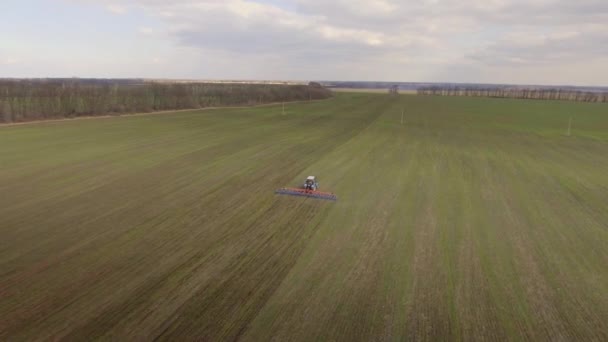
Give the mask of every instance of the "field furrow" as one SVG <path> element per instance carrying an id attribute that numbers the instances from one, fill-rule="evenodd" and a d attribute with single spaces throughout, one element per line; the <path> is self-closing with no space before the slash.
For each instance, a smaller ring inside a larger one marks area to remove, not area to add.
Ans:
<path id="1" fill-rule="evenodd" d="M 350 93 L 341 93 L 329 101 L 288 104 L 284 115 L 282 106 L 183 112 L 143 116 L 54 122 L 0 128 L 0 340 L 207 340 L 284 341 L 457 340 L 602 341 L 608 339 L 608 176 L 607 108 L 599 104 Z M 299 186 L 308 175 L 318 176 L 321 190 L 337 193 L 338 202 L 274 195 L 275 188 Z M 576 128 L 569 138 L 563 130 L 572 113 L 576 113 Z"/>

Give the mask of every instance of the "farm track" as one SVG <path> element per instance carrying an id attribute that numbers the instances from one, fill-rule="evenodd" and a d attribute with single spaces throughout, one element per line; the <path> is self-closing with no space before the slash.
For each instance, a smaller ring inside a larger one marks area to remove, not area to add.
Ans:
<path id="1" fill-rule="evenodd" d="M 603 265 L 608 264 L 608 177 L 608 144 L 606 108 L 589 104 L 405 96 L 391 97 L 381 94 L 339 94 L 331 101 L 291 104 L 285 116 L 279 106 L 57 122 L 50 125 L 21 125 L 0 130 L 0 192 L 0 227 L 0 340 L 344 340 L 577 340 L 600 341 L 608 339 L 608 273 Z M 322 189 L 337 193 L 338 203 L 273 195 L 273 189 L 297 184 L 308 174 L 319 175 Z M 573 138 L 564 138 L 562 127 L 572 112 L 578 113 Z M 406 123 L 398 124 L 405 106 Z"/>

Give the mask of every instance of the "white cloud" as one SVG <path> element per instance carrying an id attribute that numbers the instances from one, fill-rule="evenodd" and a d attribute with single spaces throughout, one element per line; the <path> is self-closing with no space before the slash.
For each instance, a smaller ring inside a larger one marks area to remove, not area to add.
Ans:
<path id="1" fill-rule="evenodd" d="M 152 35 L 156 33 L 156 30 L 152 28 L 148 27 L 139 27 L 138 30 L 139 33 L 143 35 Z"/>
<path id="2" fill-rule="evenodd" d="M 10 65 L 17 64 L 19 61 L 15 58 L 9 57 L 7 58 L 0 58 L 0 65 Z"/>
<path id="3" fill-rule="evenodd" d="M 299 0 L 272 1 L 264 0 L 126 0 L 117 5 L 115 1 L 97 0 L 81 0 L 101 3 L 116 13 L 125 13 L 127 9 L 140 11 L 156 19 L 166 31 L 141 26 L 138 33 L 148 35 L 165 35 L 177 46 L 199 49 L 203 55 L 222 55 L 236 63 L 251 60 L 274 60 L 273 65 L 255 65 L 261 78 L 270 71 L 275 72 L 279 63 L 290 73 L 284 76 L 306 78 L 311 73 L 298 70 L 329 70 L 327 78 L 353 79 L 378 76 L 406 80 L 451 80 L 463 74 L 455 69 L 466 65 L 467 77 L 486 77 L 488 68 L 501 68 L 517 73 L 512 67 L 552 66 L 555 71 L 569 63 L 584 61 L 593 66 L 608 54 L 608 1 L 604 0 Z M 529 71 L 522 72 L 521 79 L 529 77 Z M 608 79 L 608 70 L 602 73 Z M 344 71 L 343 65 L 351 67 Z"/>
<path id="4" fill-rule="evenodd" d="M 108 11 L 109 11 L 115 14 L 120 15 L 126 14 L 128 11 L 126 7 L 121 5 L 115 4 L 108 4 L 106 7 Z"/>
<path id="5" fill-rule="evenodd" d="M 471 57 L 489 64 L 513 63 L 530 65 L 547 64 L 557 65 L 575 61 L 592 61 L 605 58 L 608 54 L 608 25 L 583 24 L 575 26 L 567 25 L 553 28 L 553 30 L 542 30 L 538 28 L 532 28 L 525 30 L 520 30 L 506 34 L 499 40 L 472 54 Z"/>

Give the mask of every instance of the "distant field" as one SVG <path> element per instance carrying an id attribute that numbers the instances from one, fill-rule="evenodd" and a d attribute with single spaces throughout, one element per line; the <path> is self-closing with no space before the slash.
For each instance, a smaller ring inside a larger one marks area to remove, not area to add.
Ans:
<path id="1" fill-rule="evenodd" d="M 338 93 L 333 100 L 288 105 L 283 116 L 281 106 L 172 113 L 144 116 L 54 122 L 0 128 L 0 340 L 203 340 L 288 341 L 455 340 L 608 341 L 608 106 L 600 104 L 374 94 Z M 274 188 L 299 185 L 306 175 L 318 175 L 322 190 L 338 194 L 337 203 L 273 195 Z M 566 136 L 569 119 L 573 118 L 571 136 Z"/>
<path id="2" fill-rule="evenodd" d="M 389 89 L 367 88 L 331 88 L 331 91 L 345 93 L 343 92 L 350 93 L 377 93 L 388 94 Z M 399 92 L 403 94 L 416 94 L 416 90 L 400 90 Z"/>

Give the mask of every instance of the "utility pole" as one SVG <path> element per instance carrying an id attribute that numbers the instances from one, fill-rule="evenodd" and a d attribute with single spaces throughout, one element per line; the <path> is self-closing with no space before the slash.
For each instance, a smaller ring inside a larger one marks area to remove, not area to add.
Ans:
<path id="1" fill-rule="evenodd" d="M 569 122 L 567 134 L 567 136 L 571 136 L 571 131 L 572 121 L 572 117 L 570 117 Z"/>
<path id="2" fill-rule="evenodd" d="M 282 114 L 285 115 L 285 104 L 283 101 L 282 106 Z"/>
<path id="3" fill-rule="evenodd" d="M 404 113 L 405 109 L 403 107 L 402 111 L 401 120 L 401 125 L 405 124 L 404 123 Z"/>

